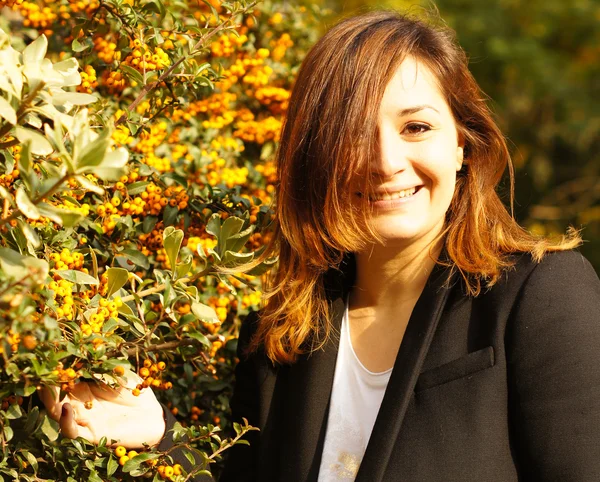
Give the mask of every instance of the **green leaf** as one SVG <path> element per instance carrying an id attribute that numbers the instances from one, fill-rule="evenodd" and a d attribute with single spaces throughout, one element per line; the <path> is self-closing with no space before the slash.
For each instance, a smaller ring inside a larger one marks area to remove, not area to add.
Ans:
<path id="1" fill-rule="evenodd" d="M 163 221 L 165 226 L 171 226 L 175 224 L 177 220 L 177 218 L 179 211 L 177 206 L 174 206 L 166 205 L 163 212 Z"/>
<path id="2" fill-rule="evenodd" d="M 84 51 L 93 46 L 93 43 L 90 37 L 84 37 L 80 40 L 78 39 L 74 39 L 71 47 L 73 51 L 78 53 Z"/>
<path id="3" fill-rule="evenodd" d="M 217 323 L 220 321 L 215 311 L 212 307 L 202 303 L 198 302 L 192 302 L 192 312 L 202 321 L 210 323 Z"/>
<path id="4" fill-rule="evenodd" d="M 116 268 L 112 267 L 107 269 L 108 282 L 107 291 L 107 298 L 120 289 L 127 283 L 129 275 L 127 270 L 122 268 Z"/>
<path id="5" fill-rule="evenodd" d="M 4 97 L 0 96 L 0 117 L 4 118 L 9 124 L 13 125 L 17 125 L 17 118 L 15 109 L 12 106 Z"/>
<path id="6" fill-rule="evenodd" d="M 151 183 L 148 181 L 139 181 L 128 185 L 127 188 L 128 194 L 133 196 L 134 195 L 140 194 L 146 190 L 146 187 Z"/>
<path id="7" fill-rule="evenodd" d="M 221 235 L 224 243 L 232 236 L 239 233 L 244 223 L 244 220 L 240 218 L 234 216 L 230 216 L 222 223 L 221 230 Z"/>
<path id="8" fill-rule="evenodd" d="M 221 231 L 221 219 L 219 213 L 213 213 L 206 225 L 206 231 L 219 239 Z"/>
<path id="9" fill-rule="evenodd" d="M 30 150 L 34 154 L 42 156 L 48 156 L 53 152 L 53 148 L 50 142 L 46 138 L 46 137 L 34 130 L 18 126 L 15 126 L 12 131 L 17 139 L 22 143 L 29 141 L 31 142 Z"/>
<path id="10" fill-rule="evenodd" d="M 50 441 L 54 441 L 58 438 L 59 432 L 59 424 L 48 416 L 47 414 L 44 414 L 44 419 L 41 428 L 42 431 Z"/>
<path id="11" fill-rule="evenodd" d="M 56 105 L 60 105 L 71 104 L 75 106 L 81 106 L 90 104 L 98 101 L 100 99 L 93 95 L 85 93 L 71 92 L 57 92 L 53 94 L 53 100 Z"/>
<path id="12" fill-rule="evenodd" d="M 27 240 L 34 249 L 38 249 L 41 245 L 41 241 L 39 237 L 33 228 L 28 224 L 19 219 L 17 224 L 23 233 Z"/>
<path id="13" fill-rule="evenodd" d="M 254 257 L 254 252 L 244 253 L 239 253 L 227 250 L 223 257 L 223 265 L 227 267 L 232 267 L 252 261 Z"/>
<path id="14" fill-rule="evenodd" d="M 37 283 L 43 283 L 48 275 L 49 269 L 48 263 L 44 260 L 29 256 L 24 256 L 14 250 L 7 248 L 0 248 L 0 266 L 5 276 L 11 279 L 20 280 L 30 275 Z"/>
<path id="15" fill-rule="evenodd" d="M 77 156 L 75 160 L 77 169 L 99 166 L 104 159 L 107 150 L 110 144 L 111 131 L 108 129 L 103 129 L 96 139 L 84 146 L 82 151 Z"/>
<path id="16" fill-rule="evenodd" d="M 145 216 L 142 225 L 142 229 L 145 234 L 147 234 L 151 232 L 159 219 L 155 216 Z"/>
<path id="17" fill-rule="evenodd" d="M 192 268 L 193 256 L 188 254 L 182 262 L 177 265 L 176 272 L 176 278 L 178 279 L 182 278 L 186 276 L 188 272 L 190 272 Z"/>
<path id="18" fill-rule="evenodd" d="M 3 426 L 4 441 L 8 442 L 9 441 L 13 438 L 14 434 L 14 432 L 12 428 L 7 424 Z"/>
<path id="19" fill-rule="evenodd" d="M 23 452 L 28 462 L 35 472 L 37 472 L 38 468 L 38 462 L 36 458 L 31 452 L 27 451 Z"/>
<path id="20" fill-rule="evenodd" d="M 92 182 L 84 176 L 79 175 L 74 178 L 84 189 L 95 193 L 101 195 L 105 192 L 103 188 Z"/>
<path id="21" fill-rule="evenodd" d="M 187 335 L 189 337 L 195 339 L 199 341 L 205 346 L 210 349 L 212 346 L 211 342 L 208 339 L 204 334 L 197 332 L 188 332 Z"/>
<path id="22" fill-rule="evenodd" d="M 47 51 L 48 43 L 46 36 L 42 34 L 26 47 L 23 51 L 23 64 L 40 64 L 45 57 Z"/>
<path id="23" fill-rule="evenodd" d="M 26 421 L 23 427 L 23 432 L 28 433 L 32 432 L 38 420 L 39 416 L 39 406 L 38 408 L 37 406 L 32 408 L 30 412 L 28 413 Z"/>
<path id="24" fill-rule="evenodd" d="M 16 419 L 22 417 L 23 413 L 21 410 L 20 406 L 18 404 L 14 403 L 15 404 L 9 404 L 9 405 L 8 409 L 4 412 L 6 413 L 6 418 L 11 419 Z"/>
<path id="25" fill-rule="evenodd" d="M 57 208 L 45 203 L 41 203 L 37 206 L 42 215 L 67 228 L 73 227 L 79 223 L 83 218 L 83 216 L 80 212 L 66 209 Z"/>
<path id="26" fill-rule="evenodd" d="M 124 148 L 120 147 L 112 151 L 110 151 L 105 155 L 101 165 L 93 169 L 94 174 L 104 180 L 118 180 L 125 172 L 125 167 L 128 161 L 129 157 L 128 151 Z"/>
<path id="27" fill-rule="evenodd" d="M 144 81 L 141 73 L 134 68 L 129 66 L 122 63 L 121 63 L 119 67 L 119 69 L 126 73 L 128 77 L 129 77 L 139 84 L 140 86 L 144 84 Z"/>
<path id="28" fill-rule="evenodd" d="M 251 225 L 246 229 L 234 235 L 229 237 L 226 241 L 226 249 L 231 251 L 236 252 L 240 251 L 244 246 L 248 240 L 255 229 L 255 225 Z"/>
<path id="29" fill-rule="evenodd" d="M 176 266 L 179 253 L 184 235 L 183 231 L 170 226 L 165 228 L 163 232 L 163 243 L 164 247 L 172 268 L 172 272 L 175 273 Z"/>
<path id="30" fill-rule="evenodd" d="M 24 143 L 22 143 L 22 147 L 20 155 L 19 163 L 19 167 L 21 176 L 28 190 L 32 193 L 33 187 L 32 178 L 31 180 L 32 172 L 31 141 L 27 141 Z"/>
<path id="31" fill-rule="evenodd" d="M 58 270 L 54 272 L 66 280 L 77 284 L 90 285 L 98 285 L 99 281 L 95 278 L 87 274 L 77 270 Z"/>
<path id="32" fill-rule="evenodd" d="M 148 257 L 143 254 L 139 251 L 135 249 L 127 248 L 120 252 L 117 256 L 122 256 L 134 263 L 136 265 L 144 269 L 149 269 L 150 265 Z"/>
<path id="33" fill-rule="evenodd" d="M 140 464 L 148 460 L 158 459 L 162 454 L 154 454 L 145 452 L 147 453 L 142 453 L 137 455 L 126 462 L 122 469 L 123 473 L 129 473 L 138 468 Z"/>
<path id="34" fill-rule="evenodd" d="M 118 462 L 111 455 L 108 460 L 107 467 L 107 476 L 110 477 L 115 473 L 118 467 Z"/>
<path id="35" fill-rule="evenodd" d="M 36 220 L 40 218 L 40 212 L 38 209 L 29 198 L 24 189 L 22 185 L 17 190 L 15 198 L 17 206 L 22 213 L 29 219 Z"/>

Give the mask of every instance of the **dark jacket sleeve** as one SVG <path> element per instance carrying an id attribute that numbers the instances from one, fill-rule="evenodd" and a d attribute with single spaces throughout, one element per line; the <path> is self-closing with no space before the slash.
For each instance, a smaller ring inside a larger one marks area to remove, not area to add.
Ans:
<path id="1" fill-rule="evenodd" d="M 600 280 L 589 262 L 577 251 L 550 254 L 532 271 L 524 285 L 514 308 L 506 334 L 510 413 L 517 465 L 524 474 L 524 480 L 567 482 L 591 482 L 600 480 Z"/>
<path id="2" fill-rule="evenodd" d="M 259 400 L 257 376 L 255 362 L 255 355 L 246 356 L 245 350 L 256 328 L 259 316 L 257 312 L 252 312 L 245 319 L 241 328 L 238 341 L 237 354 L 239 361 L 235 370 L 235 385 L 230 404 L 233 422 L 243 423 L 242 418 L 246 418 L 250 425 L 258 426 Z M 259 431 L 251 431 L 244 436 L 250 445 L 236 445 L 226 451 L 225 456 L 225 467 L 218 482 L 253 482 L 257 480 L 257 473 L 259 437 Z"/>

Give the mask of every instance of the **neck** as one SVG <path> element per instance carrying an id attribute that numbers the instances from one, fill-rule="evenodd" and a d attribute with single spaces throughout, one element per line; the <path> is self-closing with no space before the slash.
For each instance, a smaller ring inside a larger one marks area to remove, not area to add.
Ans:
<path id="1" fill-rule="evenodd" d="M 433 249 L 429 244 L 421 245 L 415 245 L 402 249 L 374 244 L 369 250 L 355 254 L 356 262 L 356 278 L 351 294 L 351 306 L 358 307 L 384 308 L 388 305 L 396 305 L 400 303 L 417 301 L 435 265 L 443 245 L 443 241 L 439 241 Z"/>

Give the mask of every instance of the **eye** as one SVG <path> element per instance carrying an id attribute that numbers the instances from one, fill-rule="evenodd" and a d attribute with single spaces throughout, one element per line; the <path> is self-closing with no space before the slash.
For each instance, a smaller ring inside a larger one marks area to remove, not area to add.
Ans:
<path id="1" fill-rule="evenodd" d="M 423 123 L 410 123 L 405 126 L 403 132 L 402 130 L 402 134 L 415 135 L 421 134 L 430 130 L 432 128 L 428 125 Z"/>

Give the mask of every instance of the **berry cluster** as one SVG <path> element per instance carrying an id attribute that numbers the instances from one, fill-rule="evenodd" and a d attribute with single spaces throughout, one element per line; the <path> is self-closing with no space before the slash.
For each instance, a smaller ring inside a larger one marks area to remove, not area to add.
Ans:
<path id="1" fill-rule="evenodd" d="M 164 382 L 161 377 L 162 373 L 166 368 L 166 363 L 162 361 L 155 363 L 150 359 L 145 359 L 142 366 L 138 372 L 139 376 L 143 379 L 142 383 L 138 384 L 132 392 L 133 396 L 139 396 L 142 389 L 150 387 L 157 389 L 168 390 L 172 388 L 172 383 L 168 381 Z"/>
<path id="2" fill-rule="evenodd" d="M 84 70 L 81 74 L 81 84 L 77 86 L 76 90 L 79 92 L 91 94 L 92 93 L 92 89 L 96 88 L 98 84 L 95 69 L 91 65 L 87 65 Z"/>

